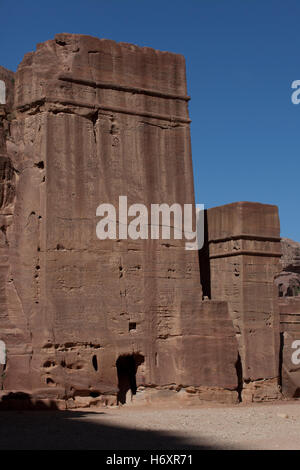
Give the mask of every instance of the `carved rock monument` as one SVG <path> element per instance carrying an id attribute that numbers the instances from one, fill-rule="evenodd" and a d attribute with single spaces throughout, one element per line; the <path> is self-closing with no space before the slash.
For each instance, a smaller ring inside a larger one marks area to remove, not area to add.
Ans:
<path id="1" fill-rule="evenodd" d="M 136 239 L 99 240 L 96 235 L 97 218 L 96 209 L 102 202 L 118 206 L 120 196 L 126 195 L 129 204 L 194 204 L 194 195 L 187 93 L 184 58 L 179 55 L 81 35 L 59 34 L 55 38 L 37 46 L 37 50 L 26 55 L 15 74 L 0 68 L 0 78 L 6 85 L 6 102 L 0 105 L 1 211 L 1 263 L 0 340 L 6 344 L 7 359 L 2 376 L 3 404 L 20 392 L 32 401 L 53 402 L 61 407 L 121 403 L 128 401 L 128 392 L 139 397 L 177 397 L 228 402 L 264 400 L 279 397 L 280 333 L 278 305 L 274 277 L 279 271 L 280 233 L 277 209 L 273 206 L 251 203 L 237 203 L 206 211 L 205 246 L 200 252 L 185 249 L 184 239 Z"/>

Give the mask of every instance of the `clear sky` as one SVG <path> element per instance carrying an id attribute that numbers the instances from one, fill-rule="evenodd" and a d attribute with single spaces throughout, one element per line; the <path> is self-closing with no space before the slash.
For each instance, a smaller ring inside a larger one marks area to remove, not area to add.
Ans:
<path id="1" fill-rule="evenodd" d="M 196 201 L 210 207 L 240 200 L 277 204 L 280 211 L 282 235 L 300 241 L 299 192 L 300 170 L 299 150 L 300 142 L 300 105 L 293 105 L 291 101 L 291 83 L 295 80 L 300 80 L 300 0 L 292 0 L 69 0 L 15 0 L 11 2 L 0 0 L 0 65 L 15 71 L 25 53 L 35 49 L 36 43 L 53 38 L 56 33 L 65 32 L 86 34 L 181 53 L 186 57 L 187 67 L 188 91 L 191 96 L 190 111 L 192 121 L 192 145 Z"/>

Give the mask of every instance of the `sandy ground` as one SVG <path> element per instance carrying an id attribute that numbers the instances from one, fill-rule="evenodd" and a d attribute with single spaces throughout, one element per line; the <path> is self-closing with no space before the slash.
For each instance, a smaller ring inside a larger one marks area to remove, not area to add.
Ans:
<path id="1" fill-rule="evenodd" d="M 106 409 L 95 411 L 90 410 L 62 411 L 0 411 L 0 449 L 85 449 L 128 450 L 229 449 L 300 449 L 300 402 L 286 403 L 227 406 L 198 407 L 189 408 L 127 407 Z"/>

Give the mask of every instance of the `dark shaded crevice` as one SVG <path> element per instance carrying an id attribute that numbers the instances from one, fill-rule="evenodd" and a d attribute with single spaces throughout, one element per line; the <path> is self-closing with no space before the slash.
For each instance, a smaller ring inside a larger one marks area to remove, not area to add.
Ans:
<path id="1" fill-rule="evenodd" d="M 207 298 L 211 299 L 211 276 L 210 265 L 209 248 L 208 231 L 207 210 L 204 210 L 204 244 L 202 249 L 198 251 L 199 260 L 200 274 L 200 282 L 202 286 L 203 298 L 207 297 Z"/>
<path id="2" fill-rule="evenodd" d="M 237 375 L 238 383 L 237 389 L 239 402 L 242 402 L 243 381 L 243 374 L 242 363 L 241 358 L 239 353 L 238 352 L 238 357 L 236 362 L 235 365 Z"/>
<path id="3" fill-rule="evenodd" d="M 82 116 L 90 121 L 92 125 L 92 129 L 93 133 L 94 142 L 97 143 L 97 135 L 96 128 L 98 120 L 99 114 L 98 116 L 98 111 L 94 111 L 85 116 Z"/>
<path id="4" fill-rule="evenodd" d="M 297 388 L 293 396 L 293 398 L 295 398 L 299 399 L 300 397 L 300 388 Z"/>
<path id="5" fill-rule="evenodd" d="M 48 360 L 44 362 L 43 367 L 46 368 L 54 367 L 56 366 L 56 362 L 54 361 Z"/>
<path id="6" fill-rule="evenodd" d="M 67 44 L 68 43 L 61 39 L 55 39 L 56 44 L 57 44 L 61 46 L 66 46 Z"/>
<path id="7" fill-rule="evenodd" d="M 6 373 L 6 364 L 2 364 L 1 366 L 0 364 L 0 370 L 1 386 L 0 388 L 3 392 L 4 388 L 4 384 Z"/>
<path id="8" fill-rule="evenodd" d="M 280 338 L 279 357 L 279 371 L 278 378 L 279 376 L 278 383 L 279 385 L 282 389 L 282 377 L 283 361 L 283 357 L 284 339 L 284 334 L 282 331 L 280 334 Z"/>
<path id="9" fill-rule="evenodd" d="M 98 364 L 97 355 L 93 355 L 92 359 L 92 363 L 93 367 L 96 372 L 98 371 Z"/>
<path id="10" fill-rule="evenodd" d="M 3 234 L 5 242 L 5 245 L 8 246 L 9 246 L 8 238 L 7 237 L 7 227 L 4 225 L 3 224 L 0 228 L 0 230 Z"/>

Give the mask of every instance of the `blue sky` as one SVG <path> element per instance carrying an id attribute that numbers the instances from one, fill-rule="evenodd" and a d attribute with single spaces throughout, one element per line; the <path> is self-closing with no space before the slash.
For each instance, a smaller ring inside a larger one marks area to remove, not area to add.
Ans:
<path id="1" fill-rule="evenodd" d="M 25 53 L 35 49 L 37 43 L 52 38 L 59 32 L 82 33 L 180 53 L 185 56 L 187 64 L 188 92 L 191 96 L 190 111 L 192 122 L 192 145 L 196 201 L 210 207 L 240 200 L 277 204 L 280 211 L 282 235 L 300 241 L 299 193 L 300 165 L 299 155 L 300 139 L 300 105 L 293 105 L 291 101 L 291 82 L 300 78 L 300 4 L 299 0 L 120 0 L 54 0 L 41 2 L 36 0 L 15 0 L 11 2 L 0 0 L 1 39 L 0 64 L 14 71 Z"/>

